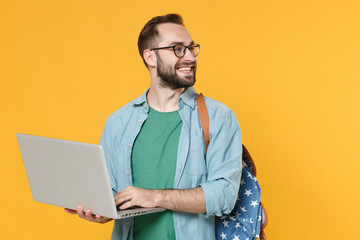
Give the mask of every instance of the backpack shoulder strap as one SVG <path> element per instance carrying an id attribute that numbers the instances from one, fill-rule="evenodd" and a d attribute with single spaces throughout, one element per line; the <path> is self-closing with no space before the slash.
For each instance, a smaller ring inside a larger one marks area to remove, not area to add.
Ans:
<path id="1" fill-rule="evenodd" d="M 205 141 L 205 146 L 207 151 L 207 149 L 210 141 L 209 134 L 209 118 L 206 105 L 205 102 L 204 97 L 202 93 L 200 93 L 196 99 L 199 115 L 201 126 L 202 128 Z"/>

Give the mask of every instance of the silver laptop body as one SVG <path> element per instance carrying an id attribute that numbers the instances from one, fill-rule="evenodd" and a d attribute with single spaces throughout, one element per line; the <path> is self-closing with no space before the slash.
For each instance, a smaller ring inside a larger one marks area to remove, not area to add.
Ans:
<path id="1" fill-rule="evenodd" d="M 94 214 L 117 219 L 163 211 L 166 209 L 160 208 L 136 208 L 125 210 L 117 211 L 115 204 L 106 164 L 104 153 L 102 147 L 98 145 L 77 142 L 44 137 L 30 135 L 18 133 L 17 138 L 29 183 L 34 200 L 40 202 L 71 209 L 76 209 L 78 205 L 82 205 L 83 209 L 91 209 Z"/>

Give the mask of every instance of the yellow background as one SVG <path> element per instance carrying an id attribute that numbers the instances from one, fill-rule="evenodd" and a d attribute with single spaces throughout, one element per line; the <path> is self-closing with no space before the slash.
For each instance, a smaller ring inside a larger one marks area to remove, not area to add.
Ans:
<path id="1" fill-rule="evenodd" d="M 19 132 L 98 144 L 106 116 L 143 92 L 149 84 L 149 76 L 137 52 L 137 37 L 142 27 L 151 17 L 171 12 L 181 13 L 194 40 L 202 44 L 198 62 L 197 90 L 224 103 L 234 110 L 242 129 L 243 140 L 256 161 L 265 204 L 270 217 L 267 233 L 269 240 L 290 239 L 355 239 L 358 235 L 360 191 L 359 155 L 360 117 L 360 0 L 292 0 L 191 1 L 169 2 L 155 0 L 149 1 L 51 1 L 1 0 L 0 5 L 0 109 L 1 113 L 0 164 L 0 239 L 109 239 L 113 223 L 103 225 L 90 223 L 64 213 L 62 209 L 33 201 L 15 136 Z"/>

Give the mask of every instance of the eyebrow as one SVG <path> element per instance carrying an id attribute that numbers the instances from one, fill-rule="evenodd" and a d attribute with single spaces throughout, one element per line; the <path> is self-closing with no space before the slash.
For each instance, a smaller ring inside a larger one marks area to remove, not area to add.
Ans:
<path id="1" fill-rule="evenodd" d="M 173 45 L 180 44 L 185 45 L 184 42 L 172 42 L 168 45 Z M 188 45 L 190 45 L 194 44 L 194 41 L 190 41 L 192 42 Z"/>

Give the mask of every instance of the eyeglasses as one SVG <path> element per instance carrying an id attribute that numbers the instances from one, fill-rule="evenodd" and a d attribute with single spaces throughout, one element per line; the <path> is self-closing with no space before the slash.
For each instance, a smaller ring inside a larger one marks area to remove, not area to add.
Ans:
<path id="1" fill-rule="evenodd" d="M 176 44 L 176 45 L 164 47 L 154 48 L 150 49 L 151 51 L 156 50 L 170 49 L 171 48 L 173 49 L 174 53 L 178 58 L 182 58 L 186 54 L 186 50 L 189 49 L 189 50 L 193 55 L 195 58 L 199 53 L 200 49 L 200 45 L 198 44 L 191 44 L 187 46 L 186 46 L 182 44 Z"/>

